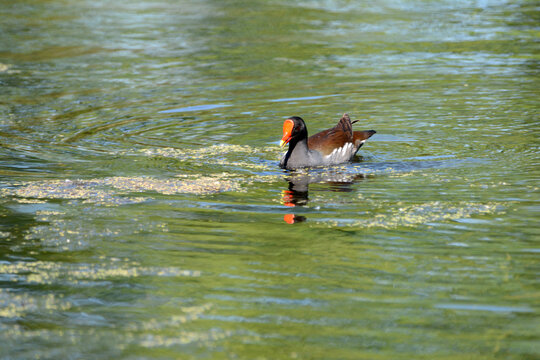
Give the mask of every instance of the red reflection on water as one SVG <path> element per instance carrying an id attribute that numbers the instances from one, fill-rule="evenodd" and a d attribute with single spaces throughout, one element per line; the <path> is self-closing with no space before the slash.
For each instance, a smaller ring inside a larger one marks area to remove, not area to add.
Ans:
<path id="1" fill-rule="evenodd" d="M 282 193 L 282 202 L 285 206 L 294 207 L 297 205 L 294 202 L 295 199 L 294 192 L 290 190 L 283 190 Z"/>
<path id="2" fill-rule="evenodd" d="M 284 216 L 284 221 L 288 223 L 288 224 L 292 224 L 305 221 L 307 220 L 306 217 L 298 215 L 292 214 L 287 214 L 285 215 Z"/>

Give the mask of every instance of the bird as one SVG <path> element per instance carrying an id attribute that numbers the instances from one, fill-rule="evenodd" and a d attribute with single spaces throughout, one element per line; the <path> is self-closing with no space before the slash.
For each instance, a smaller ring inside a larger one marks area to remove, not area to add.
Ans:
<path id="1" fill-rule="evenodd" d="M 289 145 L 288 150 L 281 160 L 280 165 L 281 168 L 290 170 L 307 167 L 315 167 L 333 165 L 350 161 L 367 139 L 377 132 L 375 130 L 359 131 L 352 131 L 352 125 L 359 120 L 351 122 L 349 115 L 345 112 L 335 127 L 320 132 L 308 138 L 308 132 L 304 121 L 301 117 L 295 116 L 290 117 L 285 120 L 283 126 L 283 136 L 280 142 L 280 148 Z"/>

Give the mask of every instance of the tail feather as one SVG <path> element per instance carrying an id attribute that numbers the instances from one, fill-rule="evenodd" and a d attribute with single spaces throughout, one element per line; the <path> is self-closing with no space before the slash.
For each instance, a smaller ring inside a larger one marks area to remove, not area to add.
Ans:
<path id="1" fill-rule="evenodd" d="M 352 124 L 349 115 L 346 113 L 344 113 L 342 117 L 336 126 L 336 128 L 341 128 L 341 130 L 348 134 L 353 135 Z"/>
<path id="2" fill-rule="evenodd" d="M 355 141 L 364 141 L 368 139 L 376 133 L 376 131 L 374 130 L 368 130 L 366 131 L 355 131 L 353 132 Z"/>

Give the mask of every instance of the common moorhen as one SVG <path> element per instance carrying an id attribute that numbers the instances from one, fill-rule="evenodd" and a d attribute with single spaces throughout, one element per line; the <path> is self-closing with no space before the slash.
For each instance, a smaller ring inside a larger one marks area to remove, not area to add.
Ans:
<path id="1" fill-rule="evenodd" d="M 345 113 L 336 126 L 318 133 L 308 138 L 308 134 L 306 126 L 302 118 L 295 116 L 289 118 L 284 122 L 283 129 L 283 137 L 280 143 L 281 148 L 288 143 L 289 149 L 280 162 L 280 168 L 293 169 L 307 167 L 323 166 L 337 164 L 349 161 L 357 152 L 367 139 L 377 132 L 373 130 L 363 131 L 352 131 L 352 124 L 357 121 L 351 122 L 349 115 Z"/>

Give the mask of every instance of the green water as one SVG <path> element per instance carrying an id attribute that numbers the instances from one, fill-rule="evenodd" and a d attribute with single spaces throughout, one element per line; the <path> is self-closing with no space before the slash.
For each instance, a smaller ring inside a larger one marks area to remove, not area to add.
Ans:
<path id="1" fill-rule="evenodd" d="M 532 359 L 540 357 L 539 206 L 540 17 L 537 2 L 524 0 L 424 1 L 153 1 L 0 1 L 0 357 L 10 359 Z M 311 134 L 333 126 L 345 111 L 358 120 L 356 130 L 377 129 L 351 164 L 293 173 L 278 169 L 282 123 L 289 115 L 303 116 Z"/>

